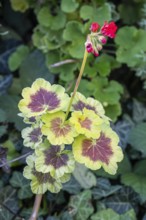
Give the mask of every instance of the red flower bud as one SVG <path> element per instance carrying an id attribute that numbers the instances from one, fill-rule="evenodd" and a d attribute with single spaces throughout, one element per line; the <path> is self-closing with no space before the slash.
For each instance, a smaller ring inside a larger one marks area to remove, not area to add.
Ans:
<path id="1" fill-rule="evenodd" d="M 97 32 L 97 31 L 100 27 L 100 26 L 97 22 L 93 22 L 91 25 L 90 30 L 93 32 Z"/>
<path id="2" fill-rule="evenodd" d="M 111 38 L 114 38 L 115 36 L 116 30 L 117 32 L 117 27 L 115 23 L 113 22 L 107 23 L 109 22 L 105 22 L 101 29 L 101 33 L 105 36 L 107 36 Z"/>
<path id="3" fill-rule="evenodd" d="M 85 45 L 87 52 L 89 53 L 93 52 L 93 48 L 91 43 L 89 42 L 88 41 Z"/>
<path id="4" fill-rule="evenodd" d="M 104 44 L 108 41 L 107 40 L 105 36 L 99 36 L 98 38 L 101 43 Z"/>
<path id="5" fill-rule="evenodd" d="M 95 57 L 99 56 L 99 53 L 95 51 L 93 52 L 94 56 L 97 56 Z"/>
<path id="6" fill-rule="evenodd" d="M 102 48 L 103 48 L 101 44 L 97 44 L 96 47 L 98 51 L 102 50 Z"/>

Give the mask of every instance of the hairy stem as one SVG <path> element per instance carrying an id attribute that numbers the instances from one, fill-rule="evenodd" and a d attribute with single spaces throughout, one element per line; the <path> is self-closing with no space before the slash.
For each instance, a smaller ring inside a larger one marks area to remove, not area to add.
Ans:
<path id="1" fill-rule="evenodd" d="M 38 213 L 40 206 L 42 198 L 43 195 L 41 194 L 37 194 L 35 198 L 35 200 L 32 213 L 30 218 L 28 219 L 31 220 L 37 220 Z"/>
<path id="2" fill-rule="evenodd" d="M 66 120 L 70 111 L 71 106 L 76 93 L 80 83 L 84 70 L 87 58 L 88 53 L 87 52 L 85 48 L 84 56 L 81 67 L 78 77 L 76 83 L 74 90 L 69 103 L 67 111 L 65 116 L 65 120 Z"/>

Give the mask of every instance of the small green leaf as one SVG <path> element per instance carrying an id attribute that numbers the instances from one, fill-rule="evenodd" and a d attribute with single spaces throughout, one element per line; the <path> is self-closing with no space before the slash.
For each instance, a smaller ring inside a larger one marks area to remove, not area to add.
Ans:
<path id="1" fill-rule="evenodd" d="M 138 151 L 142 152 L 143 155 L 146 156 L 146 146 L 145 148 L 146 144 L 146 123 L 139 123 L 137 126 L 132 129 L 129 135 L 129 139 L 128 141 L 134 149 L 138 150 Z"/>
<path id="2" fill-rule="evenodd" d="M 127 27 L 120 28 L 115 39 L 116 44 L 119 46 L 119 47 L 116 52 L 117 57 L 117 61 L 122 63 L 126 63 L 129 67 L 136 67 L 136 66 L 141 64 L 142 60 L 140 54 L 145 52 L 146 51 L 145 36 L 146 32 L 145 30 L 141 30 L 134 27 L 130 27 L 126 26 Z"/>
<path id="3" fill-rule="evenodd" d="M 17 213 L 18 209 L 19 209 L 17 197 L 16 189 L 12 188 L 9 184 L 9 186 L 7 186 L 1 189 L 0 192 L 0 203 L 3 207 L 4 204 L 4 207 L 8 207 L 12 214 L 13 212 L 14 214 Z"/>
<path id="4" fill-rule="evenodd" d="M 33 52 L 29 54 L 22 64 L 20 68 L 20 80 L 22 87 L 27 87 L 31 85 L 36 78 L 42 77 L 47 80 L 51 83 L 54 81 L 54 75 L 53 75 L 50 73 L 45 65 L 45 58 L 43 54 L 38 50 L 34 50 Z"/>
<path id="5" fill-rule="evenodd" d="M 107 78 L 103 77 L 96 77 L 96 79 L 93 79 L 92 84 L 96 87 L 92 87 L 94 88 L 94 94 L 95 98 L 102 102 L 104 106 L 109 105 L 107 104 L 113 105 L 118 103 L 121 96 L 119 95 L 123 93 L 123 89 L 121 85 L 117 82 L 113 80 L 112 80 L 108 82 Z"/>
<path id="6" fill-rule="evenodd" d="M 144 202 L 146 201 L 146 176 L 142 176 L 134 173 L 125 173 L 127 174 L 123 174 L 121 178 L 122 183 L 133 188 L 133 190 L 139 194 L 143 203 Z"/>
<path id="7" fill-rule="evenodd" d="M 83 58 L 84 50 L 85 50 L 84 47 L 85 38 L 79 38 L 78 41 L 72 43 L 72 45 L 70 45 L 68 50 L 70 54 L 72 57 L 80 59 Z"/>
<path id="8" fill-rule="evenodd" d="M 66 0 L 62 0 L 61 3 L 61 7 L 62 11 L 65 11 L 63 12 L 69 13 L 73 12 L 78 8 L 79 4 L 76 0 L 69 0 L 71 1 Z"/>
<path id="9" fill-rule="evenodd" d="M 86 190 L 81 193 L 77 195 L 71 196 L 70 202 L 69 203 L 69 207 L 70 207 L 72 211 L 72 215 L 74 220 L 79 220 L 88 219 L 88 218 L 93 212 L 93 208 L 91 202 L 90 203 L 91 197 L 91 192 L 90 190 Z"/>
<path id="10" fill-rule="evenodd" d="M 80 185 L 74 177 L 72 176 L 70 180 L 67 182 L 63 184 L 63 190 L 64 190 L 70 193 L 71 194 L 78 194 L 81 190 L 81 186 Z"/>
<path id="11" fill-rule="evenodd" d="M 12 220 L 14 216 L 14 214 L 13 214 L 9 211 L 10 210 L 4 207 L 5 206 L 0 206 L 0 219 L 3 220 Z"/>
<path id="12" fill-rule="evenodd" d="M 76 69 L 77 71 L 78 63 L 71 63 L 69 64 L 65 64 L 59 67 L 55 67 L 56 71 L 58 70 L 58 73 L 60 73 L 60 79 L 66 82 L 70 82 L 74 80 L 75 77 L 74 72 Z M 52 71 L 52 68 L 51 69 Z"/>
<path id="13" fill-rule="evenodd" d="M 84 44 L 86 39 L 85 38 L 84 34 L 83 25 L 80 23 L 76 21 L 71 21 L 67 23 L 66 28 L 63 33 L 63 39 L 67 41 L 72 42 L 71 45 L 68 46 L 68 50 L 71 56 L 75 57 L 76 58 L 82 58 L 84 53 Z"/>
<path id="14" fill-rule="evenodd" d="M 102 61 L 104 62 L 101 61 L 100 63 L 100 61 L 96 64 L 97 70 L 100 76 L 108 76 L 109 75 L 111 71 L 110 64 L 108 61 Z"/>
<path id="15" fill-rule="evenodd" d="M 13 187 L 20 188 L 18 192 L 18 196 L 20 199 L 24 199 L 32 197 L 32 193 L 30 187 L 30 182 L 26 179 L 23 177 L 22 173 L 16 171 L 14 172 L 13 173 L 13 174 L 10 180 L 10 182 Z"/>
<path id="16" fill-rule="evenodd" d="M 57 14 L 58 15 L 53 16 L 52 14 L 51 16 L 50 9 L 47 7 L 42 7 L 39 12 L 38 11 L 37 17 L 39 24 L 45 27 L 48 27 L 52 29 L 53 30 L 58 30 L 64 27 L 66 22 L 66 16 L 63 12 L 59 10 Z"/>
<path id="17" fill-rule="evenodd" d="M 24 128 L 24 124 L 21 118 L 17 115 L 19 111 L 17 105 L 18 107 L 18 103 L 20 99 L 18 96 L 8 95 L 4 95 L 0 97 L 0 105 L 5 112 L 6 113 L 8 122 L 12 122 L 15 123 L 16 128 L 19 130 L 23 129 Z"/>
<path id="18" fill-rule="evenodd" d="M 133 209 L 131 209 L 124 214 L 122 215 L 120 215 L 115 212 L 111 209 L 106 209 L 102 210 L 98 212 L 91 217 L 91 220 L 136 220 L 136 215 Z"/>
<path id="19" fill-rule="evenodd" d="M 94 199 L 97 199 L 98 200 L 102 198 L 106 197 L 115 193 L 117 192 L 115 191 L 118 191 L 121 187 L 122 186 L 118 185 L 113 186 L 111 185 L 109 180 L 105 178 L 97 178 L 97 185 L 92 191 Z"/>
<path id="20" fill-rule="evenodd" d="M 76 163 L 76 166 L 74 171 L 73 174 L 75 178 L 80 184 L 84 189 L 88 189 L 96 185 L 97 181 L 96 183 L 96 176 L 83 165 L 78 163 Z"/>
<path id="21" fill-rule="evenodd" d="M 120 216 L 120 220 L 137 220 L 137 219 L 134 209 L 131 209 L 124 214 Z"/>
<path id="22" fill-rule="evenodd" d="M 66 26 L 66 28 L 63 33 L 63 38 L 68 41 L 78 41 L 78 38 L 82 37 L 80 36 L 84 37 L 83 32 L 83 25 L 77 21 L 69 21 Z"/>
<path id="23" fill-rule="evenodd" d="M 54 50 L 60 48 L 64 43 L 64 41 L 62 37 L 62 30 L 52 30 L 49 28 L 42 27 L 41 25 L 38 25 L 35 29 L 32 37 L 34 46 L 35 46 L 39 49 L 42 50 L 43 53 L 46 53 L 50 51 L 50 50 Z"/>
<path id="24" fill-rule="evenodd" d="M 18 47 L 17 47 L 16 51 L 14 53 L 13 52 L 9 58 L 8 63 L 10 70 L 13 71 L 17 70 L 20 66 L 23 61 L 27 56 L 29 52 L 29 48 L 26 46 L 22 45 Z"/>
<path id="25" fill-rule="evenodd" d="M 81 8 L 80 13 L 81 18 L 85 20 L 89 19 L 91 23 L 92 21 L 97 22 L 101 25 L 103 25 L 104 21 L 108 21 L 111 20 L 111 9 L 108 3 L 105 3 L 103 6 L 96 8 L 92 6 L 87 5 L 83 5 Z"/>
<path id="26" fill-rule="evenodd" d="M 113 195 L 109 197 L 106 198 L 102 201 L 107 208 L 111 208 L 112 209 L 119 214 L 123 214 L 132 208 L 133 208 L 134 204 L 135 206 L 136 204 L 139 200 L 138 200 L 139 198 L 137 194 L 138 193 L 136 193 L 129 187 L 123 187 Z"/>
<path id="27" fill-rule="evenodd" d="M 93 215 L 92 214 L 91 220 L 120 220 L 120 216 L 115 212 L 111 209 L 104 209 L 106 210 L 102 210 Z"/>
<path id="28" fill-rule="evenodd" d="M 120 103 L 118 103 L 114 105 L 107 105 L 109 106 L 105 107 L 106 115 L 110 118 L 111 118 L 114 123 L 116 121 L 118 116 L 121 115 L 122 110 L 121 107 Z"/>
<path id="29" fill-rule="evenodd" d="M 42 7 L 38 13 L 37 16 L 38 21 L 42 26 L 49 27 L 51 24 L 52 16 L 50 12 L 49 7 Z"/>

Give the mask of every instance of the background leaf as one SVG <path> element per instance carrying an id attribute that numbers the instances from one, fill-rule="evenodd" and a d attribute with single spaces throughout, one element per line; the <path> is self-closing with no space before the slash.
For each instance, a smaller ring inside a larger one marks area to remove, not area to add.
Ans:
<path id="1" fill-rule="evenodd" d="M 107 4 L 104 4 L 103 6 L 96 8 L 93 7 L 88 5 L 85 5 L 81 7 L 80 14 L 81 18 L 85 20 L 90 19 L 90 22 L 97 22 L 101 25 L 103 24 L 105 20 L 108 21 L 111 19 L 111 13 L 109 4 L 105 3 Z"/>
<path id="2" fill-rule="evenodd" d="M 62 11 L 67 12 L 65 13 L 70 13 L 75 11 L 79 5 L 79 3 L 75 0 L 67 1 L 69 0 L 62 0 L 61 3 L 61 7 Z"/>
<path id="3" fill-rule="evenodd" d="M 91 198 L 91 192 L 90 190 L 86 190 L 81 193 L 77 195 L 71 196 L 70 203 L 69 201 L 69 206 L 72 211 L 72 215 L 73 215 L 75 220 L 79 220 L 86 219 L 93 213 L 93 208 L 90 202 Z"/>
<path id="4" fill-rule="evenodd" d="M 146 123 L 139 123 L 137 126 L 132 129 L 129 135 L 129 137 L 128 141 L 134 149 L 138 150 L 139 151 L 145 156 L 146 156 L 146 147 L 145 149 L 146 143 Z"/>
<path id="5" fill-rule="evenodd" d="M 78 163 L 76 163 L 76 165 L 75 169 L 73 173 L 73 175 L 75 178 L 80 184 L 84 189 L 88 189 L 96 185 L 97 181 L 96 183 L 96 178 L 94 174 L 90 171 L 83 165 Z"/>
<path id="6" fill-rule="evenodd" d="M 42 77 L 47 80 L 51 83 L 53 83 L 54 79 L 54 75 L 53 75 L 50 73 L 45 65 L 44 56 L 39 50 L 34 50 L 33 52 L 29 54 L 22 64 L 20 68 L 20 80 L 22 87 L 30 86 L 34 80 L 35 80 L 40 77 Z"/>
<path id="7" fill-rule="evenodd" d="M 13 175 L 11 179 L 10 178 L 10 182 L 13 187 L 20 188 L 18 192 L 18 196 L 20 199 L 24 199 L 32 197 L 32 193 L 30 187 L 30 181 L 29 181 L 23 177 L 23 174 L 19 172 L 15 171 L 14 173 L 13 171 Z"/>

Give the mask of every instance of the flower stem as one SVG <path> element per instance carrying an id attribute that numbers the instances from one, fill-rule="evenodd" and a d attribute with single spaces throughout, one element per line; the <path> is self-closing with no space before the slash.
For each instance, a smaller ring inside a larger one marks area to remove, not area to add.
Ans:
<path id="1" fill-rule="evenodd" d="M 66 120 L 70 111 L 71 106 L 76 93 L 80 83 L 84 70 L 88 54 L 89 53 L 85 50 L 87 49 L 85 49 L 84 55 L 80 71 L 75 85 L 74 90 L 69 103 L 68 108 L 66 112 L 65 119 Z"/>
<path id="2" fill-rule="evenodd" d="M 43 195 L 41 194 L 37 194 L 35 198 L 35 200 L 32 213 L 30 218 L 28 219 L 31 220 L 37 220 L 38 213 L 40 206 L 42 198 Z"/>

